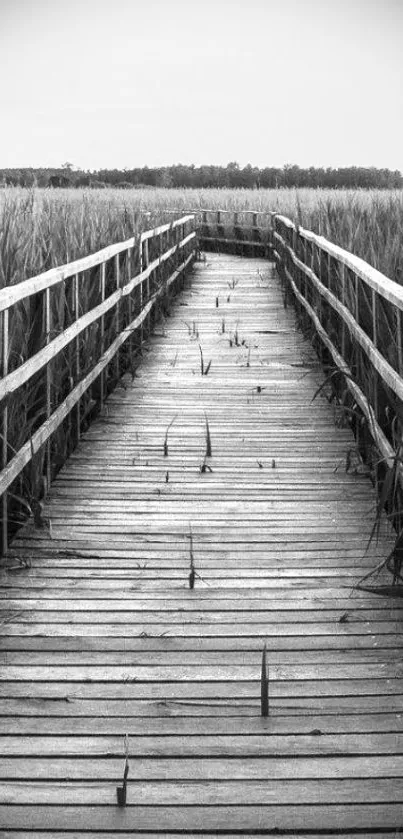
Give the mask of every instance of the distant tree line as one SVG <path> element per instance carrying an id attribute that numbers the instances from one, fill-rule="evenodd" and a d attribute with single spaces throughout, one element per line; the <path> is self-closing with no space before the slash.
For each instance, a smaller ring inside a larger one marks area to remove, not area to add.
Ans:
<path id="1" fill-rule="evenodd" d="M 403 187 L 403 177 L 401 171 L 368 167 L 321 168 L 315 167 L 303 168 L 296 165 L 286 165 L 281 168 L 272 167 L 258 168 L 249 164 L 241 168 L 236 162 L 230 162 L 226 166 L 204 165 L 200 166 L 179 164 L 157 168 L 141 167 L 130 169 L 103 169 L 91 172 L 74 169 L 68 162 L 59 168 L 38 168 L 0 169 L 0 185 L 56 187 L 85 187 L 102 188 L 107 186 L 123 188 L 159 187 L 174 188 L 246 188 L 250 189 L 287 187 L 300 188 L 304 187 L 337 189 L 341 188 L 384 189 L 397 189 Z"/>

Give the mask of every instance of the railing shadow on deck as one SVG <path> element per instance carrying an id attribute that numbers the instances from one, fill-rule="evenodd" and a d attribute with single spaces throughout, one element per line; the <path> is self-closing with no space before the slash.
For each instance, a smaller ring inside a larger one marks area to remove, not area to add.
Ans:
<path id="1" fill-rule="evenodd" d="M 38 500 L 78 441 L 83 427 L 97 412 L 123 373 L 130 369 L 157 316 L 157 310 L 177 289 L 200 249 L 268 258 L 276 262 L 286 306 L 292 298 L 300 326 L 309 332 L 328 374 L 329 396 L 336 404 L 337 421 L 352 426 L 356 440 L 356 456 L 371 476 L 379 492 L 380 508 L 385 506 L 398 534 L 391 562 L 395 583 L 400 577 L 401 563 L 400 534 L 403 528 L 402 507 L 403 364 L 402 331 L 403 288 L 355 256 L 274 212 L 197 209 L 183 216 L 176 210 L 172 221 L 126 242 L 115 244 L 95 254 L 0 291 L 0 312 L 2 329 L 0 394 L 2 454 L 0 483 L 3 553 L 7 552 L 9 508 L 27 507 L 41 526 Z M 24 355 L 13 344 L 13 322 L 24 317 L 31 326 Z M 10 425 L 17 422 L 22 429 L 16 447 Z M 28 387 L 35 398 L 27 398 Z"/>

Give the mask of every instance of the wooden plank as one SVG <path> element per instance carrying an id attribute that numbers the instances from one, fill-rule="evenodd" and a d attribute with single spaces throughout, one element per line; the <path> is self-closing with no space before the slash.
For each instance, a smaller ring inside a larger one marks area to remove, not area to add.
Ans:
<path id="1" fill-rule="evenodd" d="M 325 802 L 321 805 L 284 806 L 278 805 L 215 807 L 182 806 L 170 807 L 151 807 L 137 806 L 134 802 L 118 812 L 115 804 L 116 792 L 115 787 L 111 790 L 109 806 L 94 806 L 89 808 L 72 806 L 55 806 L 51 807 L 31 805 L 21 807 L 17 805 L 0 806 L 0 822 L 6 830 L 19 830 L 24 829 L 37 830 L 46 826 L 46 830 L 117 831 L 117 825 L 121 837 L 121 830 L 158 831 L 164 824 L 164 830 L 192 831 L 196 823 L 199 831 L 223 831 L 256 830 L 256 824 L 262 830 L 321 830 L 331 824 L 337 825 L 338 829 L 380 829 L 400 828 L 402 823 L 401 803 L 375 804 L 369 803 L 361 804 L 357 803 L 334 805 Z"/>
<path id="2" fill-rule="evenodd" d="M 82 660 L 86 660 L 88 655 L 98 656 L 105 653 L 105 660 L 111 654 L 127 654 L 131 652 L 141 653 L 149 656 L 158 652 L 174 651 L 193 654 L 207 651 L 239 653 L 245 651 L 255 657 L 257 652 L 262 653 L 262 639 L 254 632 L 249 634 L 210 638 L 205 636 L 198 638 L 159 636 L 161 637 L 137 637 L 132 634 L 121 637 L 97 637 L 89 638 L 84 636 L 60 638 L 37 636 L 30 637 L 20 636 L 8 636 L 5 628 L 4 636 L 0 638 L 0 649 L 3 653 L 13 651 L 12 662 L 23 663 L 22 658 L 33 664 L 41 656 L 48 661 L 49 656 L 62 659 L 67 663 L 73 655 L 79 654 Z M 297 632 L 284 631 L 282 626 L 275 636 L 268 636 L 265 642 L 268 653 L 275 652 L 293 651 L 297 653 L 318 651 L 324 655 L 329 651 L 337 650 L 342 655 L 344 651 L 375 650 L 381 651 L 388 649 L 400 651 L 403 639 L 402 632 L 381 633 L 372 622 L 369 627 L 364 627 L 360 633 L 356 627 L 353 631 L 345 632 L 341 624 L 341 630 L 320 634 L 316 627 L 299 627 Z"/>
<path id="3" fill-rule="evenodd" d="M 9 717 L 3 720 L 4 725 L 9 724 L 12 718 L 15 724 L 27 725 L 30 717 L 45 718 L 60 717 L 62 712 L 64 721 L 71 718 L 125 718 L 129 717 L 159 719 L 167 717 L 171 718 L 198 717 L 257 718 L 259 711 L 259 698 L 255 692 L 255 696 L 241 698 L 230 696 L 231 688 L 228 684 L 228 698 L 210 698 L 196 695 L 187 699 L 139 699 L 134 696 L 109 698 L 99 695 L 95 698 L 67 695 L 38 696 L 27 699 L 16 696 L 12 698 L 0 698 L 0 713 L 2 718 Z M 277 684 L 275 692 L 271 699 L 271 716 L 292 717 L 299 713 L 303 717 L 317 717 L 322 714 L 343 716 L 352 715 L 380 714 L 380 696 L 339 695 L 283 697 Z M 389 693 L 387 703 L 388 715 L 400 713 L 402 705 L 402 693 Z"/>
<path id="4" fill-rule="evenodd" d="M 199 706 L 197 715 L 176 716 L 168 719 L 164 717 L 129 719 L 125 716 L 110 719 L 103 717 L 73 717 L 64 719 L 29 716 L 25 719 L 0 718 L 0 735 L 19 737 L 23 749 L 23 738 L 37 735 L 58 737 L 83 736 L 91 737 L 96 736 L 164 737 L 169 736 L 224 736 L 241 735 L 245 737 L 256 734 L 283 735 L 287 736 L 308 735 L 314 731 L 321 733 L 316 736 L 340 734 L 341 735 L 399 733 L 403 732 L 402 714 L 397 712 L 371 714 L 368 710 L 365 714 L 322 715 L 318 712 L 314 717 L 307 715 L 280 715 L 278 710 L 273 711 L 268 724 L 264 726 L 259 716 L 259 708 L 256 703 L 253 713 L 243 717 L 237 713 L 237 708 L 228 708 L 234 715 L 220 716 L 216 719 L 202 716 L 203 709 Z"/>
<path id="5" fill-rule="evenodd" d="M 371 756 L 350 757 L 347 762 L 343 757 L 332 756 L 308 758 L 304 757 L 291 760 L 279 758 L 233 758 L 229 760 L 217 758 L 203 759 L 148 758 L 131 757 L 132 774 L 135 781 L 206 780 L 218 782 L 223 779 L 243 781 L 257 780 L 268 781 L 306 779 L 328 779 L 339 780 L 345 778 L 391 778 L 402 773 L 403 755 L 379 755 L 375 761 Z M 0 766 L 0 777 L 12 780 L 17 778 L 56 782 L 61 780 L 74 781 L 103 780 L 118 781 L 121 777 L 122 755 L 115 757 L 91 759 L 87 757 L 64 758 L 25 757 L 23 763 L 19 758 L 3 757 Z"/>
<path id="6" fill-rule="evenodd" d="M 203 703 L 212 700 L 228 704 L 246 700 L 255 702 L 258 695 L 257 679 L 247 682 L 238 682 L 235 693 L 232 681 L 190 682 L 108 682 L 33 682 L 29 684 L 29 694 L 31 698 L 48 701 L 53 700 L 69 704 L 77 700 L 102 699 L 130 700 L 135 699 L 152 699 L 164 702 L 194 701 Z M 358 697 L 374 695 L 379 697 L 398 696 L 403 693 L 403 678 L 384 679 L 380 678 L 360 679 L 351 674 L 350 678 L 276 681 L 271 682 L 271 694 L 273 699 L 282 698 L 299 700 L 300 697 Z M 0 682 L 0 697 L 27 698 L 27 682 Z"/>
<path id="7" fill-rule="evenodd" d="M 3 832 L 3 839 L 46 839 L 83 839 L 83 834 L 75 831 L 64 831 L 54 830 L 50 833 L 47 831 L 7 831 Z M 140 836 L 144 839 L 160 839 L 162 833 L 158 832 L 141 831 L 139 834 L 136 830 L 131 830 L 130 833 L 120 831 L 119 834 L 120 839 L 132 839 L 133 836 Z M 112 839 L 116 834 L 115 832 L 111 833 L 92 831 L 86 834 L 91 839 Z M 376 833 L 366 831 L 366 839 L 390 839 L 392 833 L 379 832 L 377 829 Z M 192 834 L 170 832 L 170 839 L 181 839 Z M 257 836 L 268 835 L 266 834 L 258 833 L 254 830 L 252 834 L 244 831 L 242 835 L 248 839 Z M 217 833 L 212 833 L 203 831 L 203 835 L 204 839 L 216 839 Z M 357 834 L 343 832 L 342 836 L 346 839 L 357 839 Z M 239 839 L 239 834 L 225 832 L 226 839 Z M 322 830 L 320 834 L 321 839 L 334 839 L 334 834 L 323 833 Z M 299 839 L 312 839 L 312 834 L 298 833 Z"/>
<path id="8" fill-rule="evenodd" d="M 272 735 L 269 731 L 255 735 L 174 736 L 154 737 L 130 735 L 131 750 L 137 757 L 195 757 L 208 759 L 212 757 L 267 757 L 268 752 L 271 757 L 288 757 L 292 759 L 297 756 L 334 756 L 394 754 L 403 754 L 403 734 L 398 733 L 338 734 L 326 734 L 318 735 L 313 728 L 311 734 Z M 85 757 L 89 755 L 96 757 L 124 756 L 124 739 L 122 735 L 110 736 L 49 736 L 45 738 L 40 736 L 26 736 L 22 738 L 10 735 L 1 737 L 2 756 L 78 756 Z"/>
<path id="9" fill-rule="evenodd" d="M 298 780 L 275 781 L 267 778 L 262 781 L 227 781 L 224 772 L 219 784 L 215 781 L 154 781 L 129 783 L 128 799 L 134 798 L 135 807 L 179 807 L 186 795 L 187 806 L 205 807 L 273 805 L 278 806 L 316 804 L 318 800 L 334 804 L 367 803 L 403 803 L 403 785 L 399 778 L 342 779 Z M 56 783 L 24 780 L 20 782 L 0 783 L 0 805 L 19 805 L 23 807 L 28 805 L 73 806 L 95 807 L 113 803 L 114 790 L 111 784 L 99 782 L 95 783 L 82 782 L 63 785 Z"/>

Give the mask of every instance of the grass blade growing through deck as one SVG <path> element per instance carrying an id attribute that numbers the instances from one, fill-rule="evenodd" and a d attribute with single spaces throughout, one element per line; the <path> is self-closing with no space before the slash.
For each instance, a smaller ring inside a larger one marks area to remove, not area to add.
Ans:
<path id="1" fill-rule="evenodd" d="M 171 421 L 168 426 L 166 430 L 163 449 L 164 453 L 164 457 L 168 457 L 168 437 L 169 431 L 173 425 L 178 415 L 176 414 Z"/>

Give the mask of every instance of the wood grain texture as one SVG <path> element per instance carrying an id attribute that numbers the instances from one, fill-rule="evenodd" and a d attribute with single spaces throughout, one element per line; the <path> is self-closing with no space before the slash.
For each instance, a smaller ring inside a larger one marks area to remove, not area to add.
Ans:
<path id="1" fill-rule="evenodd" d="M 295 328 L 293 312 L 284 308 L 276 273 L 268 261 L 212 255 L 194 266 L 191 282 L 156 328 L 133 380 L 126 377 L 59 474 L 43 513 L 51 520 L 50 532 L 28 525 L 19 533 L 0 579 L 0 821 L 5 839 L 61 839 L 129 837 L 252 836 L 287 833 L 298 836 L 391 836 L 403 826 L 403 723 L 402 598 L 354 587 L 389 551 L 394 538 L 385 521 L 378 542 L 367 549 L 376 495 L 366 475 L 345 472 L 346 452 L 355 445 L 350 429 L 335 426 L 332 406 L 321 396 L 310 402 L 323 377 L 312 348 Z M 270 717 L 260 717 L 260 663 L 265 643 L 269 670 Z M 123 776 L 126 735 L 129 749 L 128 807 L 116 808 L 116 788 Z M 213 450 L 207 457 L 206 416 Z M 195 573 L 193 590 L 189 588 L 191 557 Z"/>

